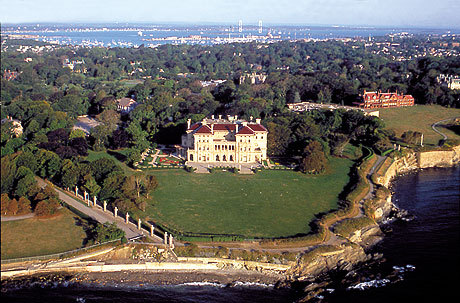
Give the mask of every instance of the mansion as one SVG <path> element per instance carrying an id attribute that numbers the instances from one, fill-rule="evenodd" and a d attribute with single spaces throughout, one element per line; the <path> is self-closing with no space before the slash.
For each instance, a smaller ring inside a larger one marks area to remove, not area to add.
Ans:
<path id="1" fill-rule="evenodd" d="M 381 91 L 375 92 L 366 92 L 366 89 L 362 96 L 362 102 L 357 104 L 361 108 L 367 109 L 380 108 L 396 107 L 409 106 L 414 106 L 414 98 L 410 95 L 398 94 L 398 92 L 392 93 L 388 92 L 383 94 Z"/>
<path id="2" fill-rule="evenodd" d="M 268 131 L 260 122 L 258 118 L 255 122 L 242 120 L 238 120 L 238 116 L 230 116 L 226 119 L 222 119 L 220 114 L 218 119 L 214 119 L 213 115 L 210 120 L 206 118 L 192 125 L 190 119 L 188 120 L 186 134 L 182 136 L 182 145 L 179 153 L 188 161 L 201 163 L 212 162 L 222 162 L 222 164 L 241 163 L 260 163 L 267 159 L 267 139 Z"/>

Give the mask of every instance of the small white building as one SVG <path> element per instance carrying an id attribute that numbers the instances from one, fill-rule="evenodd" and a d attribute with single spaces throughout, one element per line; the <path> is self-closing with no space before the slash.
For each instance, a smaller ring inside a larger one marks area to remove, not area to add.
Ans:
<path id="1" fill-rule="evenodd" d="M 128 113 L 134 109 L 138 104 L 136 101 L 131 98 L 123 98 L 116 100 L 117 104 L 117 109 L 118 111 Z"/>

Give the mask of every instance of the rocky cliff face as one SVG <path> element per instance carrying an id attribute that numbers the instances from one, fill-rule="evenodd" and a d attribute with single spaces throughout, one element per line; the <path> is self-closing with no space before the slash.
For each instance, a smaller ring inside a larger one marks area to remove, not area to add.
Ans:
<path id="1" fill-rule="evenodd" d="M 392 196 L 388 195 L 386 198 L 378 200 L 377 203 L 374 214 L 374 217 L 377 222 L 381 221 L 389 216 L 391 212 L 395 210 L 395 206 L 392 202 Z"/>
<path id="2" fill-rule="evenodd" d="M 442 151 L 422 152 L 417 154 L 418 160 L 418 164 L 419 168 L 439 167 L 452 166 L 458 164 L 460 161 L 460 146 L 455 146 L 452 150 L 448 151 Z"/>
<path id="3" fill-rule="evenodd" d="M 317 252 L 314 250 L 308 253 L 307 258 L 300 258 L 296 265 L 289 270 L 287 274 L 291 276 L 291 281 L 306 281 L 310 279 L 315 279 L 322 274 L 324 274 L 332 270 L 340 269 L 341 270 L 351 270 L 353 266 L 358 263 L 366 261 L 371 257 L 367 255 L 362 247 L 358 245 L 347 244 L 343 244 L 339 246 L 330 246 L 328 251 L 320 252 L 322 251 Z"/>
<path id="4" fill-rule="evenodd" d="M 418 169 L 436 167 L 446 167 L 460 164 L 460 146 L 456 146 L 451 149 L 453 150 L 445 151 L 415 152 L 410 152 L 405 156 L 395 160 L 389 167 L 384 175 L 377 178 L 377 183 L 386 187 L 389 187 L 391 180 L 399 174 L 401 174 Z"/>

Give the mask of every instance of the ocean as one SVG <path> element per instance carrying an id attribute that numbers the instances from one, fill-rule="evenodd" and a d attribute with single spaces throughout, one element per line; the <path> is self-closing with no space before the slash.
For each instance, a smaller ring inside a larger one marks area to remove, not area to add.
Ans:
<path id="1" fill-rule="evenodd" d="M 459 274 L 459 243 L 460 231 L 459 227 L 460 181 L 460 167 L 454 168 L 428 169 L 399 177 L 393 185 L 393 201 L 401 208 L 407 210 L 413 219 L 408 221 L 396 221 L 388 224 L 387 229 L 392 229 L 373 250 L 382 253 L 386 261 L 368 270 L 369 278 L 358 285 L 342 285 L 337 280 L 321 302 L 337 303 L 342 302 L 370 302 L 374 303 L 387 302 L 397 303 L 402 302 L 447 302 L 458 296 Z M 237 283 L 229 288 L 224 285 L 205 283 L 190 283 L 188 284 L 162 286 L 148 285 L 132 285 L 127 287 L 120 284 L 100 287 L 63 284 L 43 287 L 40 283 L 32 287 L 2 292 L 1 298 L 9 302 L 125 302 L 189 302 L 193 303 L 212 302 L 294 302 L 302 296 L 294 291 L 275 289 L 273 285 L 265 285 L 246 283 Z M 386 282 L 388 271 L 398 271 L 398 282 Z"/>
<path id="2" fill-rule="evenodd" d="M 2 25 L 2 34 L 27 35 L 37 36 L 37 40 L 62 44 L 113 47 L 134 47 L 142 45 L 149 46 L 154 46 L 162 44 L 200 44 L 207 45 L 224 43 L 224 39 L 233 38 L 234 42 L 245 37 L 271 35 L 272 39 L 256 39 L 256 41 L 272 41 L 306 39 L 351 38 L 361 37 L 367 39 L 371 37 L 405 33 L 405 35 L 414 34 L 442 34 L 451 33 L 451 31 L 444 29 L 412 28 L 388 28 L 366 27 L 322 26 L 289 26 L 277 25 L 263 26 L 260 32 L 258 27 L 253 25 L 243 26 L 240 33 L 238 26 L 222 25 L 140 25 L 108 25 L 104 27 L 100 25 L 49 25 L 43 24 L 39 26 L 30 25 L 24 26 Z M 201 38 L 198 39 L 187 39 L 193 36 Z"/>

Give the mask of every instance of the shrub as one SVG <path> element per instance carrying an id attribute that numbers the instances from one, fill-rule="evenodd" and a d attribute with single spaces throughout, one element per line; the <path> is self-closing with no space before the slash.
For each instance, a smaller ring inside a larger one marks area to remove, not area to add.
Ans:
<path id="1" fill-rule="evenodd" d="M 362 217 L 358 218 L 353 218 L 344 220 L 335 225 L 334 229 L 334 233 L 347 238 L 357 230 L 359 230 L 363 228 L 371 225 L 375 225 L 374 221 L 367 217 Z"/>

